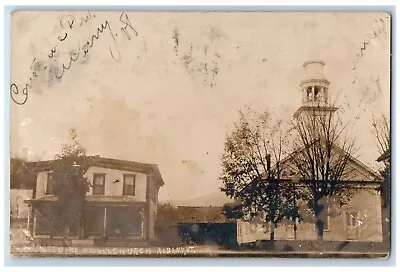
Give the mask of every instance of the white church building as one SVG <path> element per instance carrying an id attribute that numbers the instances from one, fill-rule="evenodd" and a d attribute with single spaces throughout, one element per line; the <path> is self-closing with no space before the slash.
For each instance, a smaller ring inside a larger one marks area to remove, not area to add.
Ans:
<path id="1" fill-rule="evenodd" d="M 324 226 L 323 241 L 347 241 L 382 242 L 381 196 L 379 189 L 382 181 L 380 176 L 364 164 L 354 157 L 350 156 L 346 167 L 350 170 L 345 172 L 350 174 L 341 177 L 342 181 L 349 183 L 349 187 L 362 185 L 345 205 L 339 207 L 333 212 L 327 212 L 324 219 Z M 302 92 L 302 101 L 301 105 L 294 115 L 294 118 L 298 118 L 304 114 L 317 111 L 319 114 L 334 113 L 337 109 L 329 104 L 328 99 L 330 82 L 325 78 L 323 70 L 325 63 L 321 61 L 311 61 L 304 63 L 305 77 L 300 84 L 300 88 Z M 300 222 L 296 223 L 297 230 L 295 234 L 293 220 L 280 223 L 275 231 L 275 240 L 297 240 L 310 241 L 318 239 L 315 223 L 311 222 Z M 250 223 L 239 220 L 237 227 L 237 240 L 239 244 L 243 244 L 270 239 L 270 229 L 266 226 L 262 226 L 256 223 Z M 292 156 L 289 156 L 281 167 L 286 168 L 290 168 Z M 339 147 L 335 147 L 332 152 L 346 152 Z M 282 178 L 290 180 L 292 176 L 283 174 Z"/>

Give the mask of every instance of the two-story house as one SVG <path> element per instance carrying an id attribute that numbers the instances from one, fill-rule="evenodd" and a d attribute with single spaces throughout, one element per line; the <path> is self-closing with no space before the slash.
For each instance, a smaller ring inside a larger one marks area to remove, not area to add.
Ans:
<path id="1" fill-rule="evenodd" d="M 77 232 L 70 232 L 69 237 L 72 243 L 85 241 L 91 244 L 101 243 L 148 244 L 156 239 L 155 230 L 155 220 L 157 212 L 158 194 L 159 189 L 164 183 L 157 165 L 105 158 L 97 156 L 88 156 L 80 163 L 85 165 L 86 171 L 85 175 L 91 186 L 85 198 L 83 217 Z M 54 184 L 55 180 L 53 176 L 54 161 L 28 162 L 28 166 L 36 176 L 32 199 L 26 200 L 29 206 L 28 229 L 33 236 L 41 240 L 49 238 L 56 238 L 50 229 L 53 218 L 46 215 L 45 208 L 58 199 L 54 194 Z"/>

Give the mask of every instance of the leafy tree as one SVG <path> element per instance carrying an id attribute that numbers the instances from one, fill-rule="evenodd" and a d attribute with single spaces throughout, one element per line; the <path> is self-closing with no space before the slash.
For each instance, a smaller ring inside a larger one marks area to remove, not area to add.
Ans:
<path id="1" fill-rule="evenodd" d="M 65 144 L 62 149 L 61 153 L 55 156 L 54 169 L 53 175 L 54 181 L 54 193 L 57 198 L 56 202 L 51 208 L 55 218 L 54 231 L 57 233 L 62 233 L 66 236 L 82 236 L 83 214 L 86 194 L 89 190 L 90 184 L 86 177 L 84 176 L 87 170 L 86 155 L 86 151 L 75 139 L 71 144 Z"/>
<path id="2" fill-rule="evenodd" d="M 36 177 L 34 173 L 28 169 L 29 168 L 25 165 L 27 162 L 26 160 L 18 157 L 13 157 L 11 158 L 10 159 L 10 188 L 13 189 L 33 189 L 33 188 L 35 184 Z"/>
<path id="3" fill-rule="evenodd" d="M 280 163 L 283 156 L 287 154 L 288 139 L 287 134 L 283 129 L 284 123 L 280 121 L 273 124 L 271 116 L 268 112 L 258 113 L 246 108 L 246 111 L 239 111 L 240 117 L 239 121 L 235 123 L 233 132 L 227 136 L 222 157 L 222 167 L 223 171 L 220 179 L 223 183 L 221 189 L 226 195 L 240 203 L 234 208 L 237 216 L 239 206 L 242 214 L 242 219 L 253 222 L 255 220 L 267 227 L 269 224 L 271 236 L 270 239 L 274 240 L 275 229 L 281 222 L 284 218 L 290 218 L 294 220 L 298 217 L 298 211 L 294 193 L 290 184 L 279 181 L 281 174 L 281 167 Z M 232 211 L 225 207 L 227 214 Z M 271 169 L 271 161 L 275 165 Z"/>
<path id="4" fill-rule="evenodd" d="M 11 157 L 10 160 L 10 174 L 11 176 L 19 173 L 23 167 L 26 161 L 24 159 L 16 157 Z"/>
<path id="5" fill-rule="evenodd" d="M 158 241 L 161 246 L 175 246 L 181 244 L 181 239 L 179 233 L 177 224 L 179 219 L 178 209 L 170 203 L 164 203 L 158 205 L 158 209 L 157 214 L 155 225 L 155 230 L 157 234 Z"/>
<path id="6" fill-rule="evenodd" d="M 222 212 L 225 217 L 227 218 L 236 219 L 240 219 L 244 216 L 241 203 L 236 201 L 236 203 L 228 203 L 224 204 L 222 208 L 223 212 Z"/>

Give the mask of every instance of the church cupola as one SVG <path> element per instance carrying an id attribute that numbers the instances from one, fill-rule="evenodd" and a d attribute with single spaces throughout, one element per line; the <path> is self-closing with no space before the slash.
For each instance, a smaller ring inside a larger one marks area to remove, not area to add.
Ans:
<path id="1" fill-rule="evenodd" d="M 309 61 L 304 63 L 303 67 L 305 68 L 305 76 L 304 80 L 300 82 L 300 87 L 302 91 L 303 98 L 302 101 L 303 105 L 308 106 L 313 106 L 319 104 L 319 105 L 328 103 L 328 89 L 330 82 L 326 79 L 324 75 L 324 71 L 323 71 L 325 63 L 321 61 Z"/>
<path id="2" fill-rule="evenodd" d="M 315 112 L 323 113 L 335 111 L 337 110 L 337 108 L 331 107 L 328 103 L 328 93 L 330 82 L 325 78 L 324 73 L 324 68 L 325 62 L 317 60 L 308 61 L 303 64 L 304 69 L 305 73 L 304 79 L 300 82 L 300 86 L 302 94 L 302 105 L 295 114 L 295 118 L 304 111 L 316 113 Z"/>

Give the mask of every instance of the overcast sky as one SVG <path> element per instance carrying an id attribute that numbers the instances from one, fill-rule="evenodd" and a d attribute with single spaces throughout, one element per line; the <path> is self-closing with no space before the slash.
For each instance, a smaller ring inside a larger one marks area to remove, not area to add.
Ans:
<path id="1" fill-rule="evenodd" d="M 11 154 L 33 160 L 52 159 L 68 139 L 70 129 L 76 129 L 78 141 L 93 155 L 158 164 L 166 184 L 160 191 L 160 201 L 183 200 L 218 191 L 219 186 L 220 162 L 224 139 L 238 117 L 238 111 L 247 105 L 257 110 L 269 109 L 284 118 L 290 118 L 301 103 L 301 94 L 298 86 L 304 75 L 302 64 L 306 61 L 317 59 L 325 61 L 325 77 L 332 82 L 328 94 L 344 109 L 344 118 L 358 122 L 351 127 L 357 137 L 360 159 L 369 166 L 376 167 L 375 160 L 378 155 L 371 124 L 373 114 L 389 114 L 390 104 L 389 60 L 390 28 L 388 14 L 379 13 L 178 13 L 95 12 L 90 14 L 82 12 L 17 12 L 12 16 L 11 81 L 18 86 L 20 94 L 13 97 L 20 102 L 24 99 L 20 92 L 34 71 L 38 77 L 32 81 L 27 102 L 23 105 L 17 105 L 11 101 Z M 83 46 L 103 23 L 107 27 L 106 21 L 110 24 L 87 49 L 86 56 Z M 80 54 L 69 70 L 65 70 L 60 80 L 53 75 L 61 75 L 63 62 L 66 67 L 72 50 Z M 125 23 L 127 18 L 139 36 Z M 56 53 L 49 51 L 56 46 Z M 69 21 L 72 28 L 67 30 Z"/>

